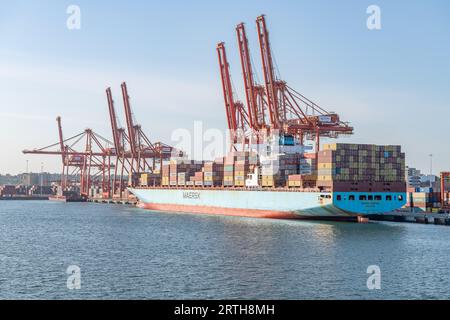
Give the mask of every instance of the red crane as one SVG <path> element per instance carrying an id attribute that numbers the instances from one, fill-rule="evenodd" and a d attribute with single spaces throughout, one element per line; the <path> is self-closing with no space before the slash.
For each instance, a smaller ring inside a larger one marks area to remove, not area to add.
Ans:
<path id="1" fill-rule="evenodd" d="M 321 136 L 326 137 L 335 138 L 339 135 L 344 134 L 352 134 L 354 129 L 347 124 L 341 121 L 338 114 L 329 112 L 324 109 L 287 85 L 285 81 L 281 80 L 276 77 L 272 53 L 269 38 L 269 34 L 266 23 L 265 16 L 262 15 L 257 18 L 256 23 L 260 47 L 265 85 L 266 96 L 270 117 L 270 124 L 272 129 L 280 130 L 280 134 L 285 134 L 294 135 L 303 142 L 304 136 L 309 134 L 310 138 L 316 137 L 316 151 L 319 151 L 319 140 Z"/>
<path id="2" fill-rule="evenodd" d="M 79 185 L 81 196 L 87 198 L 91 187 L 101 185 L 103 193 L 103 198 L 111 198 L 112 195 L 122 197 L 126 185 L 124 180 L 125 174 L 129 177 L 133 186 L 134 184 L 133 175 L 143 172 L 150 172 L 154 173 L 157 166 L 161 167 L 162 161 L 169 159 L 173 156 L 180 156 L 184 153 L 166 144 L 159 142 L 152 144 L 139 125 L 134 124 L 127 87 L 124 82 L 121 87 L 127 123 L 128 135 L 125 129 L 119 127 L 111 89 L 107 88 L 106 93 L 113 139 L 112 143 L 90 129 L 64 140 L 60 116 L 57 118 L 59 139 L 57 143 L 42 148 L 22 151 L 26 154 L 55 155 L 61 156 L 63 166 L 61 184 L 63 191 L 67 188 L 67 177 L 76 175 L 80 177 Z M 114 169 L 113 181 L 111 181 L 111 173 Z M 115 164 L 111 161 L 115 157 Z"/>
<path id="3" fill-rule="evenodd" d="M 115 112 L 114 101 L 112 95 L 111 88 L 107 88 L 106 91 L 108 103 L 110 118 L 112 131 L 114 146 L 117 154 L 121 154 L 122 153 L 124 149 L 120 139 L 120 135 L 121 135 L 117 120 L 116 111 Z"/>
<path id="4" fill-rule="evenodd" d="M 125 188 L 124 181 L 124 174 L 130 175 L 130 170 L 128 169 L 131 165 L 130 160 L 126 155 L 125 147 L 127 142 L 129 144 L 129 139 L 126 134 L 125 129 L 119 128 L 117 115 L 116 114 L 113 97 L 112 96 L 111 88 L 107 88 L 106 91 L 109 110 L 111 126 L 114 144 L 114 148 L 116 157 L 112 186 L 112 196 L 122 198 L 123 192 Z"/>
<path id="5" fill-rule="evenodd" d="M 136 162 L 136 171 L 139 171 L 139 161 L 137 148 L 136 135 L 136 127 L 133 122 L 133 117 L 131 109 L 127 87 L 125 82 L 121 84 L 122 94 L 126 120 L 128 131 L 129 143 L 130 151 L 132 156 L 131 163 L 131 168 L 134 169 L 134 162 Z"/>
<path id="6" fill-rule="evenodd" d="M 65 190 L 67 182 L 66 179 L 66 170 L 65 166 L 66 160 L 66 153 L 67 149 L 65 145 L 64 144 L 63 134 L 61 121 L 61 117 L 58 116 L 56 120 L 57 120 L 59 139 L 60 149 L 61 153 L 63 168 L 62 167 L 61 182 L 61 186 L 62 190 Z"/>
<path id="7" fill-rule="evenodd" d="M 123 101 L 128 132 L 128 136 L 122 134 L 128 144 L 129 150 L 123 149 L 123 158 L 128 159 L 129 165 L 129 171 L 130 185 L 135 185 L 137 180 L 136 175 L 143 172 L 149 172 L 154 173 L 156 169 L 161 167 L 163 160 L 167 160 L 174 156 L 179 156 L 183 154 L 182 152 L 162 142 L 152 143 L 145 133 L 143 131 L 141 126 L 134 123 L 130 100 L 126 83 L 124 81 L 121 85 Z"/>
<path id="8" fill-rule="evenodd" d="M 42 148 L 30 150 L 24 150 L 23 154 L 57 155 L 61 156 L 63 160 L 63 175 L 61 184 L 65 189 L 67 186 L 67 178 L 71 175 L 80 175 L 80 194 L 84 197 L 88 197 L 91 186 L 101 184 L 103 192 L 109 193 L 110 185 L 110 176 L 109 171 L 111 168 L 110 158 L 114 155 L 112 150 L 108 147 L 113 144 L 106 139 L 89 129 L 67 139 L 63 140 L 63 134 L 61 122 L 61 118 L 57 117 L 59 141 L 56 143 Z M 80 145 L 84 140 L 84 146 L 80 147 Z M 83 148 L 77 150 L 76 147 Z"/>
<path id="9" fill-rule="evenodd" d="M 284 112 L 280 112 L 279 95 L 283 94 L 284 87 L 281 81 L 276 81 L 270 45 L 268 33 L 264 16 L 261 16 L 256 19 L 258 35 L 260 46 L 262 64 L 265 83 L 268 106 L 270 117 L 270 122 L 273 129 L 279 129 L 281 125 L 282 118 L 281 118 Z"/>
<path id="10" fill-rule="evenodd" d="M 217 45 L 217 50 L 219 62 L 222 84 L 227 120 L 231 143 L 230 147 L 235 148 L 235 143 L 241 142 L 244 147 L 249 141 L 248 137 L 246 137 L 250 127 L 249 117 L 242 102 L 235 100 L 231 77 L 229 70 L 229 65 L 226 53 L 225 44 L 226 43 L 222 42 Z"/>
<path id="11" fill-rule="evenodd" d="M 240 23 L 236 28 L 237 37 L 239 49 L 242 71 L 245 89 L 247 106 L 249 118 L 250 126 L 253 130 L 258 131 L 266 127 L 265 118 L 266 103 L 264 98 L 265 94 L 264 86 L 257 84 L 254 79 L 254 75 L 251 61 L 251 57 L 244 23 Z"/>

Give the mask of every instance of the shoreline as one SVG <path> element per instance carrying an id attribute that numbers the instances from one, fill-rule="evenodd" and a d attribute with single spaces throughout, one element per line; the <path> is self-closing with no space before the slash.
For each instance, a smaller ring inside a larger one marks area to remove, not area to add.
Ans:
<path id="1" fill-rule="evenodd" d="M 0 201 L 17 201 L 24 200 L 28 201 L 33 200 L 47 201 L 49 200 L 49 196 L 48 195 L 46 196 L 22 196 L 4 197 L 0 197 Z"/>

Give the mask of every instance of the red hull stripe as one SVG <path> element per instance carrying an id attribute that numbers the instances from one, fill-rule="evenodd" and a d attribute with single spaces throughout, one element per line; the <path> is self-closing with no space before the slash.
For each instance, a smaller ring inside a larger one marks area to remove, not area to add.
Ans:
<path id="1" fill-rule="evenodd" d="M 139 203 L 138 207 L 150 210 L 159 211 L 179 212 L 200 214 L 219 215 L 234 216 L 258 218 L 275 219 L 300 219 L 299 215 L 291 212 L 281 211 L 276 211 L 252 209 L 226 208 L 206 206 L 185 205 L 167 204 L 145 203 Z"/>

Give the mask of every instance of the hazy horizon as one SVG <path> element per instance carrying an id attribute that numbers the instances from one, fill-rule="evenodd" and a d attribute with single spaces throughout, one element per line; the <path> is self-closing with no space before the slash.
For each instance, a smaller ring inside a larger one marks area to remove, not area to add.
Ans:
<path id="1" fill-rule="evenodd" d="M 401 144 L 406 153 L 408 166 L 418 168 L 428 175 L 430 168 L 429 154 L 433 154 L 433 173 L 450 170 L 450 150 L 445 130 L 450 118 L 450 19 L 450 4 L 446 1 L 347 1 L 341 4 L 330 1 L 228 1 L 226 6 L 208 1 L 135 1 L 124 3 L 105 1 L 75 1 L 81 10 L 81 30 L 68 30 L 66 26 L 68 1 L 47 1 L 38 2 L 17 1 L 3 5 L 0 14 L 0 98 L 0 145 L 4 150 L 0 159 L 0 174 L 25 172 L 28 159 L 29 171 L 39 172 L 43 162 L 45 171 L 59 173 L 61 157 L 22 155 L 21 150 L 42 147 L 59 141 L 55 118 L 61 115 L 65 138 L 74 135 L 89 127 L 112 141 L 105 89 L 111 85 L 122 125 L 124 125 L 119 83 L 127 81 L 135 118 L 152 141 L 163 141 L 170 144 L 171 133 L 178 128 L 192 129 L 194 121 L 202 120 L 206 128 L 225 129 L 226 122 L 215 46 L 220 41 L 226 41 L 232 75 L 238 96 L 244 101 L 244 93 L 234 27 L 242 21 L 246 22 L 252 55 L 258 78 L 262 78 L 254 19 L 262 13 L 266 14 L 275 59 L 282 78 L 297 90 L 330 111 L 335 111 L 355 128 L 355 136 L 337 141 L 352 143 Z M 382 30 L 368 30 L 366 8 L 374 3 L 381 8 Z"/>

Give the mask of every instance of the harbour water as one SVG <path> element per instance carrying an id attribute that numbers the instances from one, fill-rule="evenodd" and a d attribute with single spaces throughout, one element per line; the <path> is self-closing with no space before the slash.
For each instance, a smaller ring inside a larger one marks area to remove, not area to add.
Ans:
<path id="1" fill-rule="evenodd" d="M 367 224 L 266 220 L 232 217 L 206 216 L 152 212 L 126 206 L 79 203 L 70 204 L 38 201 L 0 202 L 0 298 L 5 299 L 373 299 L 450 299 L 450 269 L 448 265 L 450 254 L 450 228 L 432 225 L 378 222 Z M 367 267 L 377 265 L 381 271 L 381 290 L 369 290 L 367 286 Z M 72 291 L 67 288 L 67 267 L 77 265 L 81 272 L 81 289 Z"/>

